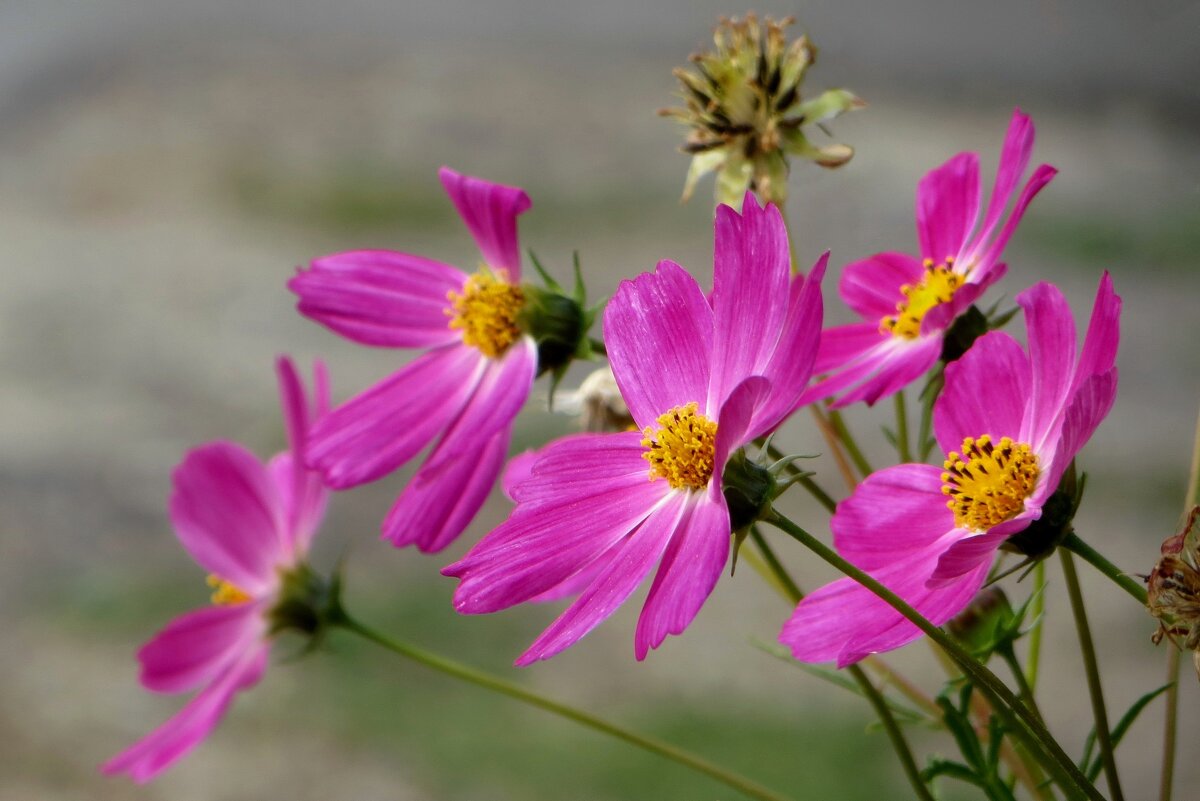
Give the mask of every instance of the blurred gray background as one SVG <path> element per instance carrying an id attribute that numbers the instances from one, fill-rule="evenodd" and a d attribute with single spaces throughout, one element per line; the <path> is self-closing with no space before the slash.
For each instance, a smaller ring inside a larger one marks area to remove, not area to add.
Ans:
<path id="1" fill-rule="evenodd" d="M 688 160 L 676 152 L 682 132 L 653 112 L 676 101 L 670 69 L 707 42 L 715 18 L 747 9 L 703 2 L 483 2 L 93 0 L 55 3 L 9 0 L 0 5 L 0 596 L 5 614 L 0 672 L 0 799 L 730 799 L 731 791 L 571 726 L 335 637 L 324 654 L 275 666 L 207 744 L 148 788 L 98 776 L 95 767 L 180 706 L 137 688 L 134 649 L 171 616 L 207 600 L 203 577 L 176 545 L 164 512 L 170 470 L 189 446 L 217 438 L 239 439 L 264 456 L 282 447 L 271 362 L 278 352 L 328 360 L 340 399 L 393 371 L 406 355 L 352 346 L 297 316 L 283 282 L 310 257 L 337 250 L 391 246 L 472 268 L 477 255 L 434 176 L 440 164 L 527 188 L 535 206 L 522 220 L 522 241 L 564 278 L 577 248 L 596 296 L 668 256 L 708 280 L 711 263 L 710 183 L 685 207 L 677 202 Z M 1007 297 L 1043 277 L 1061 284 L 1082 320 L 1105 267 L 1125 299 L 1119 404 L 1081 458 L 1092 479 L 1077 530 L 1130 572 L 1147 572 L 1177 524 L 1200 385 L 1195 334 L 1200 243 L 1200 4 L 1168 1 L 1026 0 L 1002 4 L 840 1 L 759 6 L 759 13 L 795 14 L 821 50 L 808 90 L 848 86 L 871 105 L 831 126 L 859 154 L 840 172 L 796 165 L 788 214 L 805 261 L 831 247 L 835 266 L 885 248 L 913 251 L 912 192 L 920 175 L 961 149 L 981 151 L 987 185 L 1013 105 L 1031 112 L 1040 131 L 1034 158 L 1061 168 L 1008 248 Z M 722 582 L 692 628 L 638 665 L 631 656 L 635 602 L 555 661 L 517 673 L 506 667 L 555 612 L 527 607 L 490 618 L 456 618 L 448 603 L 454 584 L 437 572 L 506 513 L 498 496 L 457 545 L 438 557 L 390 550 L 375 532 L 407 472 L 336 498 L 315 559 L 323 567 L 348 550 L 349 603 L 383 628 L 719 758 L 800 799 L 898 799 L 909 795 L 864 705 L 748 644 L 772 640 L 788 611 L 747 569 Z M 1084 575 L 1113 715 L 1162 682 L 1165 649 L 1150 646 L 1151 619 L 1089 571 Z M 1091 726 L 1080 662 L 1056 563 L 1052 563 L 1042 707 L 1072 754 Z M 1162 707 L 1151 707 L 1118 752 L 1129 798 L 1155 795 Z M 1183 672 L 1180 800 L 1200 781 L 1196 677 Z M 572 421 L 540 411 L 542 384 L 517 430 L 522 447 L 571 429 Z M 856 408 L 847 415 L 878 465 L 885 463 L 878 413 Z M 809 588 L 832 575 L 783 541 L 784 557 Z M 937 689 L 936 668 L 920 644 L 894 659 Z M 782 437 L 788 450 L 820 452 L 820 441 L 802 417 Z M 950 753 L 948 741 L 914 731 L 922 753 Z M 797 497 L 794 513 L 827 534 L 811 503 Z M 826 292 L 830 320 L 847 319 L 833 291 Z M 840 488 L 826 458 L 815 463 L 826 485 Z"/>

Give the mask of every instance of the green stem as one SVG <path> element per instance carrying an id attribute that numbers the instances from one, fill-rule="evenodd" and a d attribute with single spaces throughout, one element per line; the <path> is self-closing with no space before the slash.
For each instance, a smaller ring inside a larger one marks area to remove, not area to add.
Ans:
<path id="1" fill-rule="evenodd" d="M 932 436 L 932 413 L 934 404 L 944 385 L 944 374 L 945 364 L 939 362 L 936 373 L 932 376 L 923 399 L 922 411 L 919 429 L 917 448 L 921 462 L 927 462 L 935 442 Z"/>
<path id="2" fill-rule="evenodd" d="M 1040 664 L 1040 657 L 1044 626 L 1046 573 L 1045 568 L 1045 560 L 1041 560 L 1036 563 L 1034 571 L 1034 598 L 1031 611 L 1034 622 L 1029 637 L 1029 644 L 1026 671 L 1026 679 L 1031 694 L 1035 692 L 1038 680 Z"/>
<path id="3" fill-rule="evenodd" d="M 848 670 L 877 714 L 914 791 L 922 801 L 934 801 L 928 787 L 921 777 L 920 772 L 904 735 L 881 692 L 858 665 L 851 665 Z M 787 587 L 793 604 L 797 603 L 803 598 L 803 593 L 770 548 L 758 527 L 753 526 L 751 535 L 763 558 L 775 574 L 780 585 Z"/>
<path id="4" fill-rule="evenodd" d="M 896 444 L 899 461 L 904 464 L 912 462 L 911 452 L 909 446 L 908 419 L 905 394 L 902 389 L 894 395 L 894 401 L 896 421 Z"/>
<path id="5" fill-rule="evenodd" d="M 1092 801 L 1105 801 L 1101 795 L 1041 723 L 993 673 L 975 659 L 960 645 L 884 585 L 846 560 L 806 531 L 773 510 L 768 510 L 762 519 L 777 527 L 810 549 L 825 561 L 875 594 L 926 634 L 950 656 L 985 697 L 1010 732 L 1017 737 L 1049 772 L 1071 798 L 1086 798 Z"/>
<path id="6" fill-rule="evenodd" d="M 1167 681 L 1169 685 L 1166 691 L 1162 764 L 1161 768 L 1159 801 L 1170 801 L 1172 796 L 1178 720 L 1178 683 L 1181 661 L 1181 650 L 1169 644 L 1168 651 Z"/>
<path id="7" fill-rule="evenodd" d="M 830 409 L 828 413 L 828 419 L 833 428 L 862 477 L 870 475 L 873 471 L 870 465 L 848 429 L 839 410 Z"/>
<path id="8" fill-rule="evenodd" d="M 1172 794 L 1177 735 L 1178 682 L 1181 660 L 1180 651 L 1176 648 L 1168 648 L 1167 682 L 1169 686 L 1165 700 L 1164 738 L 1159 801 L 1170 801 Z M 1200 503 L 1200 416 L 1198 416 L 1194 440 L 1191 465 L 1186 489 L 1183 513 L 1186 517 L 1194 506 Z"/>
<path id="9" fill-rule="evenodd" d="M 342 611 L 333 618 L 333 623 L 390 651 L 432 669 L 483 688 L 510 697 L 613 737 L 703 774 L 736 790 L 748 797 L 765 801 L 789 801 L 786 797 L 774 792 L 751 780 L 723 769 L 697 756 L 672 745 L 628 730 L 576 708 L 548 699 L 520 686 L 433 653 L 391 638 L 368 627 Z"/>
<path id="10" fill-rule="evenodd" d="M 1063 547 L 1079 556 L 1109 578 L 1144 606 L 1147 601 L 1147 590 L 1141 583 L 1136 581 L 1126 574 L 1080 538 L 1074 533 L 1070 533 L 1061 543 Z"/>
<path id="11" fill-rule="evenodd" d="M 1059 550 L 1066 585 L 1079 640 L 1095 725 L 1096 737 L 1112 801 L 1123 801 L 1106 708 L 1103 695 L 1096 656 L 1081 590 L 1071 554 L 1066 550 Z"/>
<path id="12" fill-rule="evenodd" d="M 805 476 L 798 479 L 796 483 L 806 489 L 828 512 L 832 513 L 836 511 L 837 502 L 810 477 Z M 786 457 L 775 445 L 767 444 L 766 451 L 770 458 L 778 460 Z M 799 476 L 804 471 L 793 463 L 785 467 L 790 476 Z"/>
<path id="13" fill-rule="evenodd" d="M 997 651 L 1012 673 L 1017 684 L 1018 696 L 1038 719 L 1044 723 L 1044 719 L 1036 702 L 1033 689 L 1029 683 L 1025 673 L 1018 661 L 1012 647 L 1010 643 L 1005 647 Z"/>
<path id="14" fill-rule="evenodd" d="M 792 605 L 799 603 L 803 596 L 802 591 L 780 561 L 763 536 L 757 524 L 751 527 L 751 536 L 766 563 L 779 585 L 786 593 Z"/>

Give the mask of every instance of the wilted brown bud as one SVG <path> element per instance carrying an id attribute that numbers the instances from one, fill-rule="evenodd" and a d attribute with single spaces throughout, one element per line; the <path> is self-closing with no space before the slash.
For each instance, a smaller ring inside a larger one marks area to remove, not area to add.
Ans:
<path id="1" fill-rule="evenodd" d="M 1148 587 L 1147 605 L 1151 614 L 1159 621 L 1159 628 L 1152 637 L 1156 644 L 1166 637 L 1178 647 L 1192 651 L 1198 675 L 1200 677 L 1200 554 L 1195 537 L 1189 537 L 1200 516 L 1200 505 L 1193 508 L 1182 530 L 1162 543 L 1160 559 L 1146 579 Z"/>

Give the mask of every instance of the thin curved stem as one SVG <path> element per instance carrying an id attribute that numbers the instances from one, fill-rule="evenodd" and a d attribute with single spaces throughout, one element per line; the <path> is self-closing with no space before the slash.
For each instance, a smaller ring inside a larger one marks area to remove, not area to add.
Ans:
<path id="1" fill-rule="evenodd" d="M 831 409 L 828 414 L 828 418 L 831 425 L 859 472 L 860 476 L 865 477 L 869 475 L 874 471 L 849 430 L 840 412 L 835 409 Z"/>
<path id="2" fill-rule="evenodd" d="M 843 449 L 842 444 L 836 432 L 817 404 L 809 404 L 810 411 L 818 428 L 829 447 L 838 469 L 846 484 L 849 491 L 853 492 L 857 485 L 858 480 Z"/>
<path id="3" fill-rule="evenodd" d="M 1040 722 L 999 678 L 975 659 L 960 645 L 884 585 L 843 558 L 819 540 L 776 511 L 770 510 L 761 518 L 793 537 L 841 572 L 855 580 L 883 600 L 932 639 L 956 662 L 971 681 L 988 699 L 1006 727 L 1052 775 L 1069 797 L 1104 801 L 1103 797 Z"/>
<path id="4" fill-rule="evenodd" d="M 1102 690 L 1094 646 L 1086 614 L 1086 610 L 1072 556 L 1068 550 L 1059 550 L 1066 585 L 1078 635 L 1095 725 L 1096 738 L 1109 788 L 1113 801 L 1123 801 L 1107 713 Z"/>
<path id="5" fill-rule="evenodd" d="M 922 399 L 922 411 L 916 449 L 921 462 L 927 461 L 935 441 L 932 436 L 932 413 L 934 404 L 944 385 L 944 375 L 945 363 L 939 362 L 936 372 L 931 378 L 925 395 Z"/>
<path id="6" fill-rule="evenodd" d="M 1071 533 L 1060 543 L 1063 547 L 1079 556 L 1109 578 L 1144 606 L 1147 601 L 1147 591 L 1144 585 L 1134 580 L 1075 534 Z"/>
<path id="7" fill-rule="evenodd" d="M 751 780 L 717 766 L 698 756 L 670 744 L 630 731 L 584 711 L 544 697 L 520 686 L 425 650 L 391 638 L 368 627 L 342 611 L 332 620 L 336 625 L 392 652 L 439 672 L 526 703 L 615 738 L 705 775 L 759 801 L 790 801 L 786 798 Z"/>
<path id="8" fill-rule="evenodd" d="M 1167 681 L 1169 687 L 1166 693 L 1162 760 L 1159 801 L 1170 801 L 1172 795 L 1177 736 L 1178 702 L 1178 682 L 1181 660 L 1180 651 L 1171 647 L 1168 651 Z M 1191 464 L 1185 493 L 1183 513 L 1187 516 L 1193 507 L 1200 503 L 1200 416 L 1198 416 L 1194 439 Z"/>
<path id="9" fill-rule="evenodd" d="M 1029 645 L 1026 666 L 1026 681 L 1032 693 L 1036 692 L 1039 673 L 1041 648 L 1043 637 L 1044 625 L 1046 576 L 1045 571 L 1045 560 L 1041 560 L 1036 563 L 1034 570 L 1034 598 L 1031 613 L 1034 619 L 1033 625 L 1029 635 Z"/>
<path id="10" fill-rule="evenodd" d="M 908 463 L 913 462 L 909 445 L 908 419 L 905 392 L 901 390 L 894 395 L 894 402 L 896 421 L 896 428 L 895 435 L 898 458 L 901 463 Z"/>
<path id="11" fill-rule="evenodd" d="M 935 801 L 923 779 L 903 732 L 881 692 L 857 664 L 847 669 L 877 714 L 901 764 L 903 770 L 918 798 L 922 801 Z M 793 605 L 803 598 L 801 590 L 777 558 L 758 528 L 754 526 L 751 531 L 751 535 L 765 562 L 775 574 L 780 586 L 788 588 Z"/>

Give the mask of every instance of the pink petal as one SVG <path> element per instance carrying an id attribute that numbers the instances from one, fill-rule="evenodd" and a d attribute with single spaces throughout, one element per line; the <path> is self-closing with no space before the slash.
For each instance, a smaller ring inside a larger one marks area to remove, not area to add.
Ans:
<path id="1" fill-rule="evenodd" d="M 175 715 L 154 731 L 103 765 L 101 771 L 107 775 L 126 773 L 139 784 L 149 781 L 194 749 L 221 720 L 237 692 L 253 686 L 261 677 L 267 662 L 268 647 L 264 645 L 232 666 L 199 693 Z"/>
<path id="2" fill-rule="evenodd" d="M 874 571 L 905 561 L 942 538 L 954 528 L 953 513 L 947 508 L 939 468 L 922 464 L 903 464 L 876 471 L 860 483 L 851 496 L 840 502 L 830 523 L 836 549 L 847 559 L 863 570 Z"/>
<path id="3" fill-rule="evenodd" d="M 518 666 L 526 666 L 540 660 L 548 659 L 575 643 L 613 613 L 639 585 L 663 553 L 679 524 L 689 493 L 676 491 L 671 493 L 628 537 L 601 574 L 534 642 L 514 663 Z"/>
<path id="4" fill-rule="evenodd" d="M 604 331 L 608 354 L 617 383 L 634 419 L 641 428 L 653 425 L 658 417 L 673 408 L 693 402 L 705 404 L 709 384 L 713 334 L 713 313 L 698 284 L 684 269 L 669 261 L 662 261 L 653 274 L 645 273 L 631 281 L 624 281 L 607 305 L 604 320 Z M 706 406 L 699 411 L 707 415 Z"/>
<path id="5" fill-rule="evenodd" d="M 260 595 L 276 581 L 275 568 L 285 551 L 284 531 L 286 523 L 282 502 L 266 469 L 254 455 L 236 443 L 217 442 L 191 450 L 172 474 L 173 489 L 169 502 L 169 514 L 180 542 L 201 567 L 254 596 Z"/>
<path id="6" fill-rule="evenodd" d="M 390 251 L 368 250 L 339 253 L 314 260 L 308 270 L 300 271 L 288 284 L 289 289 L 299 296 L 298 309 L 303 315 L 360 344 L 388 347 L 430 347 L 458 341 L 461 334 L 448 326 L 448 292 L 461 290 L 467 276 L 454 267 L 418 256 Z"/>
<path id="7" fill-rule="evenodd" d="M 1027 442 L 1040 454 L 1046 440 L 1060 425 L 1074 377 L 1076 349 L 1076 330 L 1071 310 L 1060 290 L 1052 284 L 1042 282 L 1019 294 L 1017 300 L 1025 315 L 1031 370 L 1030 394 L 1023 427 L 1028 434 Z"/>
<path id="8" fill-rule="evenodd" d="M 650 649 L 659 647 L 667 635 L 679 635 L 686 629 L 714 588 L 727 561 L 730 548 L 730 520 L 723 498 L 718 495 L 716 501 L 701 493 L 692 493 L 662 559 L 638 621 L 635 637 L 635 656 L 641 662 Z"/>
<path id="9" fill-rule="evenodd" d="M 863 400 L 869 407 L 879 400 L 892 395 L 919 378 L 935 365 L 941 353 L 943 341 L 940 336 L 921 337 L 891 351 L 888 358 L 880 363 L 878 372 L 841 396 L 832 404 L 832 408 L 841 408 Z"/>
<path id="10" fill-rule="evenodd" d="M 894 649 L 921 637 L 921 631 L 870 591 L 850 578 L 843 578 L 824 586 L 803 599 L 783 628 L 779 641 L 790 647 L 796 659 L 806 662 L 824 662 L 836 659 L 839 667 L 852 664 L 870 654 Z M 925 580 L 935 563 L 938 548 L 931 548 L 873 574 L 875 578 L 901 597 L 937 626 L 941 625 L 963 609 L 986 579 L 987 569 L 983 568 L 949 587 L 934 589 L 925 586 Z"/>
<path id="11" fill-rule="evenodd" d="M 773 428 L 800 405 L 800 400 L 812 375 L 822 335 L 823 303 L 821 284 L 828 262 L 828 251 L 816 262 L 806 278 L 797 276 L 792 279 L 788 307 L 775 349 L 763 374 L 771 383 L 772 392 L 765 406 L 758 412 L 757 421 L 766 431 Z"/>
<path id="12" fill-rule="evenodd" d="M 942 625 L 966 608 L 985 583 L 989 570 L 989 564 L 985 563 L 975 570 L 962 576 L 952 583 L 940 587 L 911 588 L 911 583 L 901 591 L 894 588 L 912 606 L 935 625 Z M 901 647 L 923 635 L 918 628 L 897 612 L 893 612 L 890 625 L 877 625 L 866 627 L 847 643 L 838 658 L 838 667 L 844 667 L 872 654 L 886 652 Z"/>
<path id="13" fill-rule="evenodd" d="M 997 548 L 1007 539 L 1025 529 L 1042 514 L 1040 507 L 1033 506 L 1032 499 L 1026 499 L 1026 509 L 1013 518 L 990 528 L 985 532 L 973 534 L 962 528 L 956 532 L 961 538 L 946 548 L 939 558 L 935 569 L 928 579 L 929 586 L 934 588 L 943 587 L 974 571 L 988 567 Z"/>
<path id="14" fill-rule="evenodd" d="M 383 522 L 382 536 L 398 548 L 415 543 L 421 552 L 434 553 L 446 548 L 469 524 L 486 500 L 503 465 L 510 438 L 510 429 L 504 428 L 482 443 L 476 443 L 471 455 L 461 454 L 454 460 L 442 460 L 443 441 L 407 485 Z"/>
<path id="15" fill-rule="evenodd" d="M 886 340 L 880 341 L 872 348 L 863 352 L 857 361 L 847 363 L 844 368 L 814 383 L 802 394 L 799 404 L 804 405 L 833 396 L 868 378 L 908 345 L 889 336 Z"/>
<path id="16" fill-rule="evenodd" d="M 770 395 L 772 389 L 769 380 L 758 376 L 751 376 L 738 385 L 730 394 L 717 416 L 718 423 L 714 453 L 714 481 L 710 480 L 710 485 L 715 495 L 720 496 L 720 479 L 729 455 L 735 450 L 764 432 L 755 414 Z"/>
<path id="17" fill-rule="evenodd" d="M 527 450 L 510 458 L 501 475 L 501 489 L 510 500 L 516 501 L 515 490 L 517 486 L 530 478 L 533 465 L 537 460 L 539 455 L 537 451 Z"/>
<path id="18" fill-rule="evenodd" d="M 979 269 L 986 267 L 997 260 L 1017 227 L 1031 200 L 1057 175 L 1057 169 L 1044 163 L 1037 168 L 1023 189 L 1015 204 L 1013 209 L 1000 233 L 983 252 L 973 259 Z"/>
<path id="19" fill-rule="evenodd" d="M 898 252 L 882 252 L 845 266 L 839 285 L 840 296 L 849 307 L 866 319 L 877 329 L 881 318 L 895 314 L 897 305 L 903 298 L 901 287 L 906 284 L 914 285 L 920 282 L 924 273 L 924 268 L 920 260 L 910 255 Z"/>
<path id="20" fill-rule="evenodd" d="M 1075 392 L 1065 414 L 1060 443 L 1055 451 L 1054 464 L 1045 477 L 1050 488 L 1055 487 L 1069 463 L 1087 443 L 1094 432 L 1110 411 L 1115 400 L 1118 381 L 1118 371 L 1114 366 L 1109 372 L 1091 376 Z"/>
<path id="21" fill-rule="evenodd" d="M 590 562 L 583 565 L 576 573 L 550 589 L 530 599 L 534 603 L 550 603 L 577 596 L 593 583 L 606 568 L 622 547 L 622 543 L 618 542 L 607 551 L 597 556 Z"/>
<path id="22" fill-rule="evenodd" d="M 519 281 L 521 263 L 517 233 L 517 217 L 531 206 L 530 199 L 521 188 L 492 183 L 482 179 L 457 173 L 446 166 L 439 169 L 439 176 L 445 189 L 471 233 L 484 258 L 485 263 L 491 268 L 507 270 L 510 281 Z"/>
<path id="23" fill-rule="evenodd" d="M 935 405 L 933 419 L 936 436 L 943 453 L 961 451 L 964 438 L 989 435 L 996 441 L 1005 436 L 1022 443 L 1022 424 L 1030 394 L 1030 364 L 1021 346 L 1006 333 L 996 331 L 979 338 L 963 357 L 947 366 L 945 385 Z"/>
<path id="24" fill-rule="evenodd" d="M 890 334 L 881 333 L 878 322 L 865 322 L 827 328 L 822 332 L 817 356 L 812 370 L 819 374 L 831 372 L 843 367 L 854 361 L 870 350 L 887 344 L 892 338 Z"/>
<path id="25" fill-rule="evenodd" d="M 512 345 L 499 360 L 489 359 L 481 379 L 459 415 L 452 422 L 437 449 L 430 456 L 427 463 L 430 470 L 436 470 L 440 465 L 475 456 L 480 444 L 502 430 L 507 431 L 528 397 L 537 372 L 537 347 L 531 337 L 523 337 Z"/>
<path id="26" fill-rule="evenodd" d="M 629 435 L 587 435 L 587 439 L 576 438 L 546 446 L 542 459 L 535 463 L 531 479 L 519 485 L 518 507 L 506 522 L 486 536 L 461 560 L 441 572 L 462 579 L 453 599 L 457 610 L 465 614 L 492 612 L 520 603 L 547 591 L 572 576 L 624 538 L 672 491 L 667 481 L 650 481 L 646 464 L 639 453 L 626 447 Z M 566 453 L 580 456 L 580 465 L 591 465 L 598 475 L 592 482 L 582 482 L 579 475 L 561 475 L 555 471 L 542 472 L 543 459 L 551 463 L 560 456 L 555 453 L 563 442 Z M 526 504 L 521 494 L 528 491 L 543 502 Z"/>
<path id="27" fill-rule="evenodd" d="M 263 606 L 256 602 L 235 605 L 202 607 L 175 618 L 138 651 L 138 659 L 141 664 L 140 680 L 144 687 L 155 692 L 174 693 L 189 691 L 210 680 L 262 640 L 267 632 Z"/>
<path id="28" fill-rule="evenodd" d="M 1105 270 L 1100 281 L 1082 351 L 1075 372 L 1073 392 L 1092 376 L 1107 373 L 1114 367 L 1120 338 L 1120 318 L 1122 299 L 1115 293 L 1110 274 Z"/>
<path id="29" fill-rule="evenodd" d="M 585 497 L 611 486 L 634 485 L 649 481 L 649 462 L 644 458 L 647 448 L 641 444 L 643 436 L 640 432 L 602 433 L 583 433 L 564 437 L 554 441 L 535 453 L 536 457 L 529 466 L 528 477 L 512 487 L 513 497 L 524 511 L 538 504 L 556 505 L 567 498 Z"/>
<path id="30" fill-rule="evenodd" d="M 319 528 L 327 509 L 329 493 L 319 472 L 312 470 L 303 470 L 304 480 L 298 491 L 294 484 L 295 471 L 293 454 L 286 452 L 275 455 L 268 464 L 267 468 L 277 489 L 288 524 L 288 538 L 287 547 L 293 556 L 299 557 L 306 553 L 313 537 Z"/>
<path id="31" fill-rule="evenodd" d="M 980 198 L 978 154 L 964 151 L 930 172 L 919 182 L 916 199 L 918 236 L 922 255 L 939 263 L 950 257 L 958 257 L 977 219 Z"/>
<path id="32" fill-rule="evenodd" d="M 402 465 L 422 450 L 437 433 L 446 427 L 472 395 L 488 364 L 487 358 L 474 348 L 456 345 L 438 349 L 423 355 L 383 381 L 332 411 L 315 425 L 310 433 L 308 460 L 311 467 L 321 470 L 330 486 L 341 489 L 377 479 Z"/>
<path id="33" fill-rule="evenodd" d="M 308 432 L 319 411 L 323 413 L 328 408 L 327 387 L 323 366 L 318 362 L 313 371 L 318 383 L 315 409 L 309 407 L 301 380 L 290 358 L 281 356 L 276 362 L 286 434 L 290 452 L 274 457 L 268 466 L 284 504 L 291 547 L 301 552 L 306 549 L 324 514 L 328 493 L 319 474 L 307 468 L 305 462 Z"/>
<path id="34" fill-rule="evenodd" d="M 711 373 L 706 409 L 718 409 L 733 389 L 747 376 L 761 374 L 772 354 L 788 304 L 790 271 L 790 256 L 786 228 L 779 211 L 773 204 L 761 209 L 752 193 L 747 193 L 741 216 L 727 205 L 717 206 L 715 221 L 713 290 L 711 297 L 714 320 Z"/>
<path id="35" fill-rule="evenodd" d="M 991 235 L 1008 205 L 1017 185 L 1028 164 L 1033 147 L 1035 130 L 1030 117 L 1017 108 L 1013 114 L 1002 149 L 996 177 L 983 225 L 968 250 L 973 251 Z"/>

